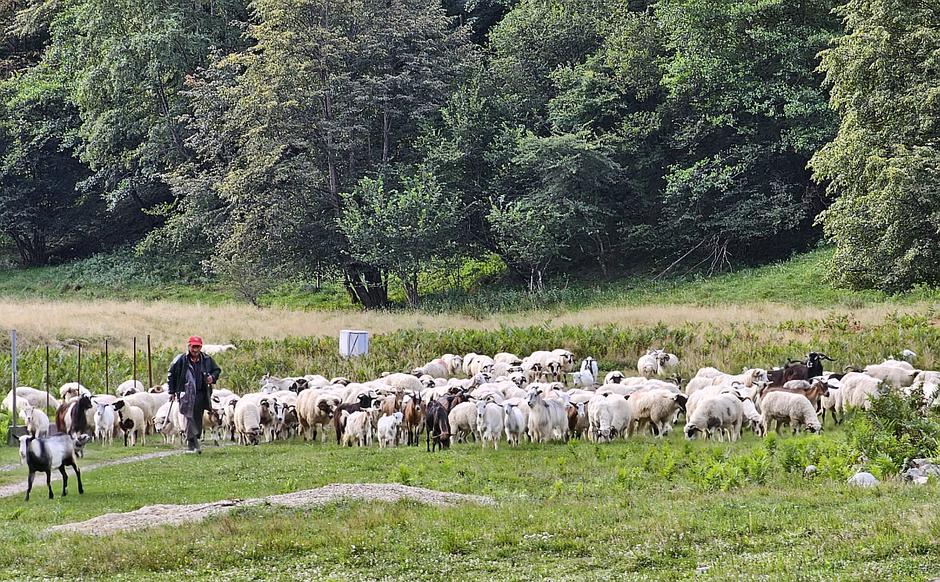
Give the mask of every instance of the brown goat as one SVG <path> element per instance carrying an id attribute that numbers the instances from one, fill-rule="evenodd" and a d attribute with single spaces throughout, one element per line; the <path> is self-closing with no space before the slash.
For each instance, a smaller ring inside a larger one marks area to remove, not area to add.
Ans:
<path id="1" fill-rule="evenodd" d="M 416 393 L 412 395 L 408 402 L 405 403 L 402 411 L 404 416 L 404 424 L 408 434 L 408 438 L 407 445 L 419 445 L 419 437 L 425 418 L 426 406 L 421 400 L 420 395 Z"/>

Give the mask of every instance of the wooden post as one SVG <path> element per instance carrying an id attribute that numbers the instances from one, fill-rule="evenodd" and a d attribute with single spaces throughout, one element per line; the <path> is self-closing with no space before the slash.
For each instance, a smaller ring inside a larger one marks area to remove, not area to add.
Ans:
<path id="1" fill-rule="evenodd" d="M 82 343 L 78 342 L 78 353 L 77 376 L 77 384 L 81 387 L 81 363 L 82 349 L 81 344 Z"/>
<path id="2" fill-rule="evenodd" d="M 46 400 L 46 408 L 48 409 L 50 405 L 50 398 L 49 394 L 50 386 L 49 363 L 50 355 L 49 347 L 47 344 L 45 347 L 45 378 Z"/>
<path id="3" fill-rule="evenodd" d="M 135 383 L 135 388 L 136 390 L 137 372 L 137 362 L 136 335 L 133 339 L 133 379 Z"/>
<path id="4" fill-rule="evenodd" d="M 12 412 L 11 426 L 16 429 L 17 413 L 17 392 L 16 390 L 18 382 L 17 373 L 17 338 L 16 331 L 14 328 L 11 332 L 11 363 L 12 373 L 11 378 L 13 399 L 12 400 L 13 409 Z"/>
<path id="5" fill-rule="evenodd" d="M 147 336 L 147 357 L 148 379 L 149 383 L 147 387 L 147 391 L 148 390 L 153 387 L 152 365 L 151 348 L 151 341 L 149 333 Z"/>
<path id="6" fill-rule="evenodd" d="M 110 395 L 109 372 L 109 342 L 107 338 L 105 340 L 105 375 L 106 393 Z"/>

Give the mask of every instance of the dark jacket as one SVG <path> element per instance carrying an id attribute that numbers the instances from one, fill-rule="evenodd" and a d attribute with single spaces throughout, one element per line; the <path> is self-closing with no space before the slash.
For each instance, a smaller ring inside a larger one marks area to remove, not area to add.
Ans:
<path id="1" fill-rule="evenodd" d="M 181 411 L 186 416 L 192 416 L 188 408 L 192 407 L 192 412 L 210 410 L 211 387 L 206 384 L 206 375 L 211 375 L 216 383 L 222 371 L 210 356 L 201 353 L 200 361 L 194 365 L 194 376 L 197 387 L 192 399 L 188 397 L 185 409 L 181 401 Z M 169 393 L 175 395 L 185 391 L 188 353 L 184 353 L 176 356 L 169 367 L 167 379 Z"/>

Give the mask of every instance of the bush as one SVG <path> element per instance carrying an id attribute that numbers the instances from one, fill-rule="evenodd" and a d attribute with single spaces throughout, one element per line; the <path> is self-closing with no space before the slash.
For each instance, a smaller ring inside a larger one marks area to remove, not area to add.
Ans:
<path id="1" fill-rule="evenodd" d="M 891 390 L 873 401 L 871 409 L 858 414 L 848 423 L 847 432 L 850 445 L 868 459 L 872 470 L 877 469 L 884 477 L 899 472 L 910 459 L 936 456 L 940 451 L 940 414 L 934 409 L 924 409 L 922 392 L 914 389 L 910 396 Z"/>

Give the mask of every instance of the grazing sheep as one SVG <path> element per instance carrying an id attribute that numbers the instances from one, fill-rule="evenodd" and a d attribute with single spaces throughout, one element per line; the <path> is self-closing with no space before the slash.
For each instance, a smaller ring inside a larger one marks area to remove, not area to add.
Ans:
<path id="1" fill-rule="evenodd" d="M 27 405 L 19 411 L 26 425 L 27 433 L 34 437 L 41 438 L 45 438 L 49 436 L 49 431 L 50 421 L 48 417 L 42 409 Z"/>
<path id="2" fill-rule="evenodd" d="M 713 430 L 717 429 L 719 442 L 723 441 L 723 431 L 728 433 L 731 442 L 736 442 L 740 437 L 743 420 L 743 408 L 741 404 L 741 399 L 735 394 L 727 392 L 706 397 L 698 406 L 687 422 L 685 428 L 686 438 L 693 439 L 698 432 L 702 432 L 710 437 Z"/>
<path id="3" fill-rule="evenodd" d="M 766 395 L 762 401 L 762 421 L 766 432 L 771 431 L 771 424 L 776 421 L 776 433 L 781 434 L 782 423 L 787 423 L 792 427 L 794 435 L 800 432 L 801 427 L 805 426 L 811 432 L 818 433 L 822 428 L 813 407 L 807 399 L 801 395 L 787 392 L 778 391 Z"/>
<path id="4" fill-rule="evenodd" d="M 468 434 L 473 435 L 475 440 L 479 440 L 480 436 L 477 431 L 476 424 L 476 404 L 469 402 L 463 402 L 455 405 L 449 412 L 448 417 L 451 436 L 455 438 L 458 443 L 466 440 Z"/>
<path id="5" fill-rule="evenodd" d="M 262 411 L 262 404 L 250 399 L 241 398 L 236 404 L 234 411 L 235 429 L 238 444 L 250 444 L 255 445 L 259 444 L 259 438 L 262 432 L 262 425 L 261 421 Z M 264 401 L 264 406 L 267 407 L 267 401 Z"/>
<path id="6" fill-rule="evenodd" d="M 607 395 L 598 395 L 588 403 L 589 433 L 595 442 L 610 442 L 617 436 L 622 435 L 628 430 L 632 423 L 632 414 L 628 396 L 614 393 Z"/>
<path id="7" fill-rule="evenodd" d="M 419 377 L 424 375 L 428 375 L 434 378 L 445 378 L 449 377 L 449 369 L 446 363 L 441 359 L 436 359 L 412 370 L 412 375 Z"/>
<path id="8" fill-rule="evenodd" d="M 504 363 L 510 366 L 520 366 L 523 360 L 514 354 L 505 352 L 501 352 L 496 354 L 493 358 L 495 363 Z"/>
<path id="9" fill-rule="evenodd" d="M 863 371 L 870 376 L 879 380 L 895 388 L 900 388 L 909 386 L 913 383 L 915 378 L 920 371 L 912 368 L 908 369 L 903 367 L 891 365 L 880 364 L 881 365 L 867 365 Z"/>
<path id="10" fill-rule="evenodd" d="M 664 436 L 671 432 L 677 412 L 685 408 L 687 397 L 683 394 L 664 389 L 655 388 L 639 390 L 631 395 L 628 401 L 630 405 L 631 421 L 628 426 L 627 435 L 632 436 L 636 431 L 643 432 L 647 425 L 650 425 L 656 436 Z"/>
<path id="11" fill-rule="evenodd" d="M 46 409 L 46 392 L 29 387 L 16 387 L 17 408 L 23 407 L 27 404 L 35 408 Z M 13 391 L 11 390 L 4 399 L 2 403 L 2 408 L 10 412 L 13 412 Z M 49 396 L 49 408 L 59 408 L 60 402 L 51 396 Z"/>
<path id="12" fill-rule="evenodd" d="M 744 398 L 741 402 L 744 420 L 754 433 L 756 435 L 760 437 L 764 435 L 764 428 L 761 414 L 757 410 L 753 401 L 748 398 Z"/>
<path id="13" fill-rule="evenodd" d="M 51 471 L 57 468 L 62 476 L 63 485 L 62 496 L 66 497 L 68 479 L 65 467 L 71 466 L 77 478 L 79 495 L 84 493 L 80 472 L 75 459 L 82 456 L 81 452 L 90 437 L 84 434 L 73 437 L 69 435 L 60 434 L 45 438 L 39 438 L 28 435 L 21 436 L 19 450 L 21 461 L 27 465 L 29 470 L 27 490 L 25 496 L 25 501 L 29 501 L 30 495 L 34 480 L 35 473 L 42 470 L 46 475 L 49 500 L 54 498 L 51 482 Z"/>
<path id="14" fill-rule="evenodd" d="M 480 437 L 482 448 L 486 449 L 486 441 L 492 441 L 494 449 L 498 449 L 498 445 L 503 429 L 503 410 L 499 404 L 480 400 L 476 404 L 476 429 Z"/>
<path id="15" fill-rule="evenodd" d="M 380 448 L 392 447 L 396 446 L 399 440 L 399 431 L 404 419 L 404 414 L 401 412 L 395 412 L 391 415 L 386 415 L 379 419 L 378 424 L 378 436 Z"/>

